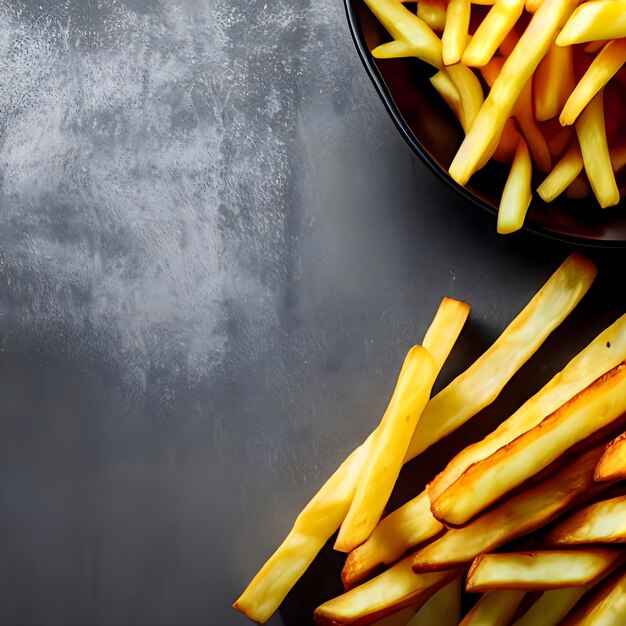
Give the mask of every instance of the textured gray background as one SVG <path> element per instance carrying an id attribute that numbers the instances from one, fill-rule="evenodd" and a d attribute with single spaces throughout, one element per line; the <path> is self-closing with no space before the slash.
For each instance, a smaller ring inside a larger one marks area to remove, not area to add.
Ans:
<path id="1" fill-rule="evenodd" d="M 523 237 L 497 238 L 493 219 L 460 202 L 414 159 L 387 118 L 355 55 L 339 0 L 163 0 L 15 0 L 0 4 L 0 623 L 9 624 L 244 624 L 228 607 L 289 528 L 298 509 L 380 416 L 406 349 L 420 339 L 442 295 L 460 297 L 472 303 L 472 320 L 442 378 L 443 382 L 481 352 L 565 256 L 567 250 L 551 242 Z M 605 271 L 604 280 L 568 326 L 513 384 L 508 404 L 513 405 L 626 304 Z M 329 554 L 296 590 L 271 624 L 306 624 L 310 605 L 335 587 L 327 568 L 340 562 Z M 419 465 L 428 474 L 442 462 L 436 448 Z M 509 405 L 499 403 L 490 418 L 500 418 Z"/>

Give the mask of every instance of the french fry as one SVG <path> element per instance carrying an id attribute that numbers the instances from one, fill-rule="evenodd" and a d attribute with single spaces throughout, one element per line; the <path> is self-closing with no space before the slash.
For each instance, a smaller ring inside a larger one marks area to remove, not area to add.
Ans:
<path id="1" fill-rule="evenodd" d="M 457 576 L 454 580 L 443 587 L 432 596 L 419 610 L 407 626 L 457 626 L 459 622 L 461 613 L 461 592 L 462 576 Z"/>
<path id="2" fill-rule="evenodd" d="M 560 47 L 553 43 L 539 65 L 533 79 L 533 91 L 535 116 L 538 121 L 545 121 L 557 117 L 561 111 L 575 87 L 575 81 L 573 55 L 573 47 Z"/>
<path id="3" fill-rule="evenodd" d="M 585 73 L 571 93 L 564 106 L 559 119 L 561 124 L 565 126 L 573 124 L 592 99 L 609 81 L 626 62 L 626 39 L 617 39 L 609 42 L 594 59 Z M 571 47 L 562 48 L 556 47 L 561 50 L 571 50 Z"/>
<path id="4" fill-rule="evenodd" d="M 459 626 L 507 626 L 518 608 L 522 600 L 527 593 L 522 590 L 504 590 L 498 590 L 490 591 L 482 595 L 478 602 L 460 623 Z"/>
<path id="5" fill-rule="evenodd" d="M 459 62 L 464 51 L 467 42 L 470 17 L 470 0 L 449 0 L 446 13 L 446 19 L 441 42 L 442 50 L 442 57 L 445 65 L 452 65 Z"/>
<path id="6" fill-rule="evenodd" d="M 578 587 L 570 587 L 559 589 L 555 589 L 543 592 L 537 600 L 519 619 L 514 622 L 512 626 L 537 626 L 539 623 L 542 626 L 558 626 L 563 618 L 567 615 L 585 593 L 587 592 L 591 585 Z"/>
<path id="7" fill-rule="evenodd" d="M 415 615 L 415 608 L 409 607 L 376 621 L 372 623 L 372 626 L 407 626 L 411 620 Z"/>
<path id="8" fill-rule="evenodd" d="M 484 65 L 491 59 L 506 36 L 510 32 L 521 15 L 524 8 L 524 0 L 498 0 L 492 7 L 488 14 L 478 27 L 462 56 L 462 61 L 465 66 L 472 67 L 480 67 Z"/>
<path id="9" fill-rule="evenodd" d="M 412 557 L 414 571 L 420 572 L 435 571 L 463 564 L 471 561 L 480 554 L 489 552 L 516 538 L 540 528 L 570 507 L 575 500 L 588 492 L 593 486 L 593 475 L 597 461 L 603 453 L 602 445 L 573 460 L 567 465 L 537 485 L 517 495 L 483 514 L 460 528 L 451 528 L 441 537 L 415 553 Z"/>
<path id="10" fill-rule="evenodd" d="M 619 39 L 626 36 L 626 0 L 597 0 L 593 2 L 586 2 L 575 10 L 557 37 L 555 42 L 560 46 L 565 46 L 599 40 Z"/>
<path id="11" fill-rule="evenodd" d="M 567 189 L 581 173 L 583 168 L 583 161 L 581 152 L 578 145 L 572 145 L 560 160 L 538 188 L 537 192 L 544 201 L 549 202 L 553 201 Z"/>
<path id="12" fill-rule="evenodd" d="M 568 451 L 571 447 L 604 428 L 617 422 L 626 411 L 626 363 L 622 362 L 563 405 L 539 424 L 493 454 L 472 466 L 430 505 L 436 518 L 454 525 L 463 524 L 510 491 L 545 468 Z"/>
<path id="13" fill-rule="evenodd" d="M 425 22 L 434 32 L 439 33 L 443 32 L 446 18 L 446 4 L 439 0 L 421 0 L 417 5 L 417 16 Z"/>
<path id="14" fill-rule="evenodd" d="M 563 622 L 563 626 L 620 626 L 626 622 L 626 570 L 622 570 L 615 576 L 604 581 L 597 591 L 592 594 L 590 598 L 583 600 L 583 606 L 576 610 L 573 615 Z"/>
<path id="15" fill-rule="evenodd" d="M 450 78 L 458 92 L 460 97 L 461 108 L 465 122 L 464 130 L 467 132 L 472 126 L 484 101 L 483 92 L 482 87 L 478 78 L 472 70 L 460 64 L 448 66 L 445 71 Z"/>
<path id="16" fill-rule="evenodd" d="M 620 552 L 614 550 L 595 548 L 583 550 L 563 550 L 559 551 L 545 550 L 531 552 L 482 554 L 475 559 L 467 575 L 466 588 L 467 592 L 483 592 L 498 589 L 546 590 L 567 587 L 576 587 L 589 584 L 601 576 L 617 563 L 621 556 Z"/>
<path id="17" fill-rule="evenodd" d="M 603 99 L 603 90 L 600 90 L 589 103 L 585 109 L 578 117 L 575 123 L 576 132 L 579 139 L 585 170 L 595 195 L 602 209 L 619 203 L 620 196 L 611 163 L 606 134 Z"/>
<path id="18" fill-rule="evenodd" d="M 608 444 L 605 451 L 596 468 L 594 477 L 597 482 L 602 482 L 616 480 L 621 480 L 626 478 L 626 433 L 623 433 Z"/>
<path id="19" fill-rule="evenodd" d="M 520 137 L 507 181 L 502 195 L 498 212 L 497 227 L 497 233 L 506 234 L 519 230 L 522 226 L 532 198 L 531 180 L 532 176 L 532 162 L 526 141 Z"/>
<path id="20" fill-rule="evenodd" d="M 626 496 L 621 496 L 593 504 L 580 510 L 567 518 L 550 531 L 546 538 L 546 542 L 550 545 L 559 546 L 564 546 L 595 543 L 621 543 L 626 542 Z"/>
<path id="21" fill-rule="evenodd" d="M 476 119 L 472 128 L 465 138 L 449 169 L 450 176 L 460 184 L 465 185 L 489 150 L 490 146 L 494 146 L 494 138 L 499 138 L 507 118 L 509 117 L 523 89 L 549 48 L 556 34 L 570 15 L 575 5 L 575 0 L 545 0 L 535 13 L 515 48 L 505 62 Z"/>
<path id="22" fill-rule="evenodd" d="M 441 70 L 428 79 L 432 85 L 449 107 L 466 133 L 469 128 L 470 124 L 466 118 L 463 109 L 460 95 L 449 75 L 445 70 Z"/>
<path id="23" fill-rule="evenodd" d="M 401 469 L 413 433 L 420 417 L 429 399 L 439 368 L 427 350 L 420 346 L 414 346 L 408 353 L 391 400 L 379 426 L 376 431 L 361 471 L 351 505 L 341 526 L 335 545 L 336 550 L 348 552 L 364 542 L 370 536 L 381 517 Z"/>
<path id="24" fill-rule="evenodd" d="M 530 13 L 535 13 L 541 5 L 543 2 L 543 0 L 526 0 L 525 7 L 526 11 Z"/>
<path id="25" fill-rule="evenodd" d="M 319 606 L 313 615 L 318 624 L 329 625 L 353 624 L 359 626 L 364 626 L 406 607 L 419 608 L 441 588 L 458 576 L 460 572 L 456 570 L 419 575 L 413 573 L 409 560 L 405 559 L 371 580 Z"/>

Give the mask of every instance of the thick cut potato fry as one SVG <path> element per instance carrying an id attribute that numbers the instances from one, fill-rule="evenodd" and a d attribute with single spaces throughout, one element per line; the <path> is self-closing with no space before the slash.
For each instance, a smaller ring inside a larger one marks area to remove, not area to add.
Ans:
<path id="1" fill-rule="evenodd" d="M 460 623 L 459 626 L 507 626 L 527 592 L 520 590 L 506 590 L 504 589 L 491 591 L 484 594 L 472 609 Z"/>
<path id="2" fill-rule="evenodd" d="M 497 221 L 497 232 L 501 234 L 508 234 L 519 230 L 523 225 L 532 197 L 531 181 L 532 177 L 532 162 L 526 141 L 521 137 L 520 138 L 500 202 Z"/>
<path id="3" fill-rule="evenodd" d="M 388 408 L 384 415 L 380 424 L 375 433 L 362 469 L 350 508 L 340 529 L 335 548 L 340 551 L 348 552 L 364 542 L 370 536 L 380 519 L 397 479 L 416 425 L 429 399 L 439 368 L 427 350 L 420 346 L 414 346 L 408 353 Z"/>
<path id="4" fill-rule="evenodd" d="M 423 572 L 440 570 L 470 562 L 479 554 L 489 552 L 516 538 L 540 528 L 566 510 L 575 500 L 588 492 L 594 486 L 593 475 L 596 464 L 602 453 L 604 446 L 600 446 L 575 459 L 568 465 L 532 488 L 522 492 L 485 513 L 461 528 L 451 528 L 441 537 L 415 553 L 412 558 L 414 571 Z"/>
<path id="5" fill-rule="evenodd" d="M 462 577 L 459 576 L 435 593 L 422 607 L 415 615 L 407 626 L 458 626 L 461 614 L 461 593 Z"/>
<path id="6" fill-rule="evenodd" d="M 588 590 L 591 586 L 582 586 L 580 587 L 571 587 L 546 591 L 532 605 L 520 618 L 513 623 L 513 626 L 558 626 L 563 618 L 567 615 L 580 599 Z"/>
<path id="7" fill-rule="evenodd" d="M 560 123 L 564 126 L 573 124 L 592 99 L 609 81 L 626 62 L 626 39 L 611 40 L 595 58 L 581 79 L 571 93 L 564 106 L 560 116 Z M 572 47 L 556 48 L 562 50 L 572 50 Z"/>
<path id="8" fill-rule="evenodd" d="M 617 480 L 623 480 L 626 476 L 626 433 L 623 433 L 612 441 L 608 445 L 596 469 L 594 479 L 598 482 Z"/>
<path id="9" fill-rule="evenodd" d="M 449 0 L 446 13 L 446 20 L 443 34 L 441 42 L 442 48 L 442 57 L 445 65 L 452 65 L 459 62 L 464 51 L 467 42 L 471 8 L 470 4 L 470 0 Z"/>
<path id="10" fill-rule="evenodd" d="M 444 29 L 446 17 L 446 4 L 440 0 L 421 0 L 417 6 L 417 16 L 425 22 L 434 32 L 441 33 Z"/>
<path id="11" fill-rule="evenodd" d="M 351 624 L 361 626 L 368 624 L 407 607 L 419 608 L 440 589 L 459 575 L 459 570 L 451 570 L 429 574 L 419 575 L 413 573 L 409 559 L 405 559 L 373 579 L 323 604 L 316 609 L 314 616 L 317 623 L 330 625 Z"/>
<path id="12" fill-rule="evenodd" d="M 586 2 L 576 9 L 563 28 L 556 39 L 557 46 L 565 46 L 599 40 L 616 39 L 626 37 L 626 0 L 597 0 L 592 2 Z"/>
<path id="13" fill-rule="evenodd" d="M 601 207 L 604 208 L 618 204 L 620 200 L 620 196 L 612 166 L 607 140 L 604 113 L 603 90 L 600 90 L 577 119 L 575 124 L 576 132 L 578 136 L 586 172 L 595 195 Z"/>
<path id="14" fill-rule="evenodd" d="M 547 535 L 546 542 L 551 545 L 562 546 L 595 543 L 621 543 L 626 542 L 626 496 L 622 496 L 595 503 L 575 513 L 560 523 Z"/>
<path id="15" fill-rule="evenodd" d="M 590 598 L 583 600 L 583 606 L 576 610 L 573 615 L 563 622 L 563 626 L 623 626 L 626 622 L 626 571 L 621 571 L 617 576 L 610 578 L 601 585 L 597 591 L 592 594 Z"/>
<path id="16" fill-rule="evenodd" d="M 465 66 L 474 67 L 480 67 L 486 64 L 493 56 L 507 35 L 513 28 L 521 15 L 524 7 L 524 0 L 498 0 L 478 27 L 462 56 L 462 61 Z"/>
<path id="17" fill-rule="evenodd" d="M 583 161 L 581 152 L 578 145 L 572 145 L 569 149 L 538 188 L 537 192 L 544 201 L 549 202 L 554 200 L 565 191 L 574 181 L 582 171 L 583 167 Z"/>
<path id="18" fill-rule="evenodd" d="M 257 574 L 233 606 L 249 618 L 260 623 L 267 621 L 293 586 L 312 562 L 320 550 L 340 526 L 349 509 L 362 468 L 367 457 L 374 433 L 346 459 L 301 512 L 288 536 Z M 426 335 L 424 343 L 427 350 L 432 349 L 439 363 L 443 362 L 451 350 L 469 314 L 469 305 L 448 298 L 444 298 Z"/>
<path id="19" fill-rule="evenodd" d="M 534 15 L 519 41 L 505 62 L 477 117 L 471 130 L 466 136 L 449 169 L 451 177 L 464 186 L 488 153 L 492 145 L 494 150 L 506 121 L 511 114 L 520 94 L 549 48 L 556 34 L 573 10 L 576 0 L 545 0 Z"/>
<path id="20" fill-rule="evenodd" d="M 557 117 L 563 108 L 568 98 L 574 89 L 575 83 L 573 52 L 573 47 L 560 47 L 552 44 L 544 58 L 539 65 L 533 79 L 533 91 L 535 116 L 538 121 L 545 121 Z"/>
<path id="21" fill-rule="evenodd" d="M 545 468 L 581 441 L 619 420 L 626 411 L 626 363 L 622 362 L 546 418 L 542 422 L 490 456 L 472 466 L 431 504 L 435 517 L 455 525 L 463 524 L 510 491 Z"/>
<path id="22" fill-rule="evenodd" d="M 588 584 L 600 577 L 621 559 L 620 551 L 596 548 L 584 550 L 567 550 L 557 551 L 545 550 L 532 552 L 485 554 L 478 556 L 473 563 L 467 575 L 466 588 L 467 592 L 482 592 L 498 589 L 544 590 L 567 587 L 575 587 Z"/>

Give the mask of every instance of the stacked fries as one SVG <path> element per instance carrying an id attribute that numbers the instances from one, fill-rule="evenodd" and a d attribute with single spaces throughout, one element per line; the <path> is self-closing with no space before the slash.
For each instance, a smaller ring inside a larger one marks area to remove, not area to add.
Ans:
<path id="1" fill-rule="evenodd" d="M 587 346 L 550 381 L 490 434 L 459 452 L 425 490 L 389 515 L 382 516 L 402 465 L 463 424 L 489 404 L 585 295 L 597 274 L 593 263 L 574 253 L 562 265 L 496 341 L 476 362 L 431 399 L 431 389 L 469 314 L 468 305 L 445 297 L 422 343 L 409 351 L 388 407 L 377 429 L 340 467 L 301 513 L 289 535 L 233 606 L 256 622 L 265 623 L 334 532 L 339 531 L 334 548 L 348 553 L 342 575 L 345 593 L 318 606 L 314 616 L 318 624 L 338 624 L 506 626 L 573 624 L 626 624 L 626 552 L 618 547 L 626 541 L 626 495 L 615 491 L 616 482 L 626 479 L 626 433 L 616 436 L 626 423 L 626 315 L 618 319 Z M 461 617 L 461 588 L 468 594 L 482 594 L 468 614 Z"/>
<path id="2" fill-rule="evenodd" d="M 626 140 L 621 122 L 622 101 L 626 93 L 626 79 L 620 70 L 626 61 L 626 1 L 614 0 L 431 0 L 417 0 L 417 11 L 397 0 L 363 0 L 393 39 L 371 50 L 376 59 L 415 57 L 431 65 L 436 72 L 430 82 L 457 118 L 466 135 L 449 167 L 450 176 L 462 186 L 492 158 L 509 166 L 509 174 L 500 201 L 497 228 L 503 235 L 521 229 L 532 198 L 533 178 L 538 184 L 536 192 L 547 203 L 565 193 L 568 198 L 582 199 L 592 192 L 602 208 L 618 205 L 622 194 L 615 176 L 624 166 L 622 154 Z"/>

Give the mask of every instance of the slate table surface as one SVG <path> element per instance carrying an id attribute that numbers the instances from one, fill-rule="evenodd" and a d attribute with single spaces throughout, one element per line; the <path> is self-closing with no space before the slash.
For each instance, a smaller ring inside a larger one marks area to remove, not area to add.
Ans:
<path id="1" fill-rule="evenodd" d="M 420 340 L 442 296 L 470 301 L 472 317 L 437 385 L 447 382 L 486 348 L 570 251 L 565 245 L 528 235 L 497 237 L 493 218 L 462 202 L 414 157 L 391 124 L 353 49 L 340 0 L 4 0 L 0 8 L 0 624 L 237 625 L 248 623 L 229 606 L 288 530 L 298 510 L 379 419 L 406 350 Z M 598 282 L 576 312 L 511 384 L 507 393 L 458 442 L 501 418 L 626 306 L 619 252 L 588 251 L 601 267 Z M 337 591 L 338 557 L 326 550 L 270 623 L 306 626 L 314 603 Z M 420 460 L 421 481 L 443 464 L 446 448 L 439 446 Z"/>

